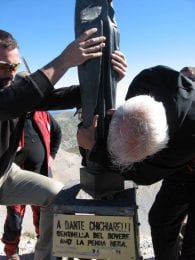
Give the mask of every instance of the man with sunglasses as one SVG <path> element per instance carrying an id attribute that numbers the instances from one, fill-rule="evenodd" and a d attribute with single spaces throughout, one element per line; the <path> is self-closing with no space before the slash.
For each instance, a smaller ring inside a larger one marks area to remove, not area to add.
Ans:
<path id="1" fill-rule="evenodd" d="M 81 105 L 79 86 L 73 86 L 66 88 L 54 89 L 54 85 L 66 72 L 69 68 L 80 65 L 90 59 L 97 58 L 102 55 L 102 49 L 104 46 L 105 36 L 93 37 L 93 35 L 97 30 L 95 27 L 86 31 L 79 37 L 65 48 L 56 58 L 41 69 L 30 75 L 14 82 L 13 80 L 16 72 L 16 68 L 19 62 L 19 49 L 16 41 L 10 33 L 0 30 L 0 59 L 1 63 L 0 72 L 0 170 L 0 205 L 28 204 L 41 206 L 40 227 L 40 235 L 37 241 L 34 260 L 49 260 L 51 256 L 52 220 L 53 216 L 52 209 L 52 204 L 63 187 L 61 183 L 40 175 L 22 170 L 13 163 L 23 128 L 26 115 L 27 112 L 36 110 L 67 109 L 76 107 Z M 120 80 L 125 75 L 126 65 L 124 54 L 117 52 L 112 55 L 113 68 L 117 71 Z"/>

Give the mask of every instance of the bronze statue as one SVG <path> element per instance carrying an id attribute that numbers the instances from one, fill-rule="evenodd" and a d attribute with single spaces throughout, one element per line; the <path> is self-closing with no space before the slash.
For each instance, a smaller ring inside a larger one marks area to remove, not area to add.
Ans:
<path id="1" fill-rule="evenodd" d="M 101 145 L 105 146 L 107 137 L 108 125 L 105 120 L 107 111 L 112 108 L 115 108 L 116 98 L 116 93 L 117 77 L 116 72 L 113 71 L 111 63 L 111 53 L 115 50 L 119 50 L 119 30 L 115 21 L 113 5 L 111 0 L 77 0 L 75 10 L 75 37 L 80 36 L 82 32 L 89 28 L 96 27 L 98 30 L 96 36 L 104 35 L 106 38 L 106 45 L 103 51 L 102 57 L 89 61 L 78 67 L 78 73 L 81 91 L 83 126 L 87 128 L 92 125 L 94 115 L 99 114 L 97 130 L 97 142 L 99 145 L 95 151 L 93 151 L 95 160 L 90 158 L 90 152 L 86 151 L 86 168 L 82 174 L 83 169 L 81 169 L 81 185 L 87 192 L 92 193 L 93 196 L 100 196 L 105 191 L 110 189 L 113 193 L 116 190 L 123 188 L 123 182 L 120 178 L 120 176 L 116 174 L 112 176 L 112 180 L 117 180 L 107 187 L 111 180 L 110 175 L 111 173 L 101 165 L 100 153 L 102 156 Z M 100 191 L 96 192 L 96 187 Z M 102 185 L 103 182 L 106 185 Z"/>
<path id="2" fill-rule="evenodd" d="M 94 114 L 99 113 L 101 125 L 105 116 L 105 111 L 115 107 L 116 91 L 116 76 L 111 66 L 111 53 L 115 50 L 119 49 L 119 31 L 114 18 L 114 11 L 111 0 L 76 0 L 75 17 L 75 36 L 78 37 L 81 33 L 87 29 L 94 27 L 98 28 L 97 35 L 102 35 L 106 36 L 106 47 L 104 48 L 102 57 L 86 63 L 78 67 L 78 71 L 81 90 L 82 102 L 82 109 L 83 123 L 84 127 L 89 127 L 92 123 Z M 103 126 L 102 124 L 99 134 L 102 138 L 104 135 Z"/>

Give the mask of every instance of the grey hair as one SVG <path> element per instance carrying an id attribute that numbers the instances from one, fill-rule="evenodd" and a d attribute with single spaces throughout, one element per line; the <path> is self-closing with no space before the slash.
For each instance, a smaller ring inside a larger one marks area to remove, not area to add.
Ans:
<path id="1" fill-rule="evenodd" d="M 139 95 L 128 100 L 121 106 L 117 109 L 113 116 L 109 127 L 107 143 L 107 147 L 111 157 L 112 163 L 120 168 L 125 169 L 132 165 L 135 162 L 139 162 L 165 148 L 167 145 L 169 139 L 168 136 L 168 128 L 165 109 L 162 103 L 155 101 L 153 97 L 146 95 Z"/>

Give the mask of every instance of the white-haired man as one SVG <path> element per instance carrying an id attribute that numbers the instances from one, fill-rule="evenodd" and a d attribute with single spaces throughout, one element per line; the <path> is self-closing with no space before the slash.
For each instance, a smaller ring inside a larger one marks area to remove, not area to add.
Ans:
<path id="1" fill-rule="evenodd" d="M 149 103 L 144 107 L 139 110 L 139 117 L 136 116 L 139 124 L 133 123 L 139 134 L 134 135 L 134 130 L 132 130 L 132 123 L 128 124 L 128 120 L 123 122 L 122 112 L 119 120 L 116 125 L 112 123 L 112 118 L 110 125 L 112 129 L 116 127 L 118 131 L 113 131 L 113 138 L 109 137 L 111 128 L 108 132 L 108 148 L 114 156 L 114 161 L 125 166 L 126 170 L 123 170 L 124 178 L 135 181 L 138 185 L 149 185 L 163 179 L 162 186 L 149 213 L 149 219 L 155 255 L 155 260 L 177 260 L 175 259 L 190 260 L 195 259 L 195 163 L 194 165 L 195 152 L 195 86 L 192 80 L 185 74 L 164 66 L 158 66 L 144 70 L 138 74 L 132 82 L 129 87 L 126 98 L 128 101 L 139 98 L 139 96 L 146 95 L 153 97 L 156 102 L 162 102 L 166 115 L 166 121 L 162 112 L 158 117 L 156 109 L 150 111 L 151 104 Z M 156 139 L 155 146 L 152 140 L 155 136 L 153 127 L 150 128 L 148 123 L 150 117 L 154 117 L 155 123 L 154 127 L 158 130 L 158 122 L 164 121 L 161 135 L 164 132 L 161 140 Z M 178 238 L 181 226 L 187 213 L 188 216 L 181 254 L 178 245 Z M 146 135 L 147 131 L 139 133 L 141 121 L 146 123 L 146 128 L 151 135 Z M 88 137 L 81 128 L 81 136 L 79 132 L 78 140 L 81 146 L 83 142 L 82 138 Z M 121 149 L 120 145 L 121 141 L 117 144 L 120 135 L 122 136 L 124 149 L 117 152 L 117 147 Z M 93 150 L 93 137 L 88 144 L 88 148 Z M 94 128 L 92 126 L 89 133 L 93 133 Z M 133 132 L 133 139 L 129 140 L 132 133 Z M 143 147 L 137 152 L 138 146 Z M 133 110 L 128 108 L 131 115 Z M 168 132 L 165 123 L 167 120 Z M 148 146 L 149 139 L 152 143 Z M 149 114 L 151 116 L 142 116 Z"/>
<path id="2" fill-rule="evenodd" d="M 107 141 L 107 147 L 113 164 L 120 168 L 124 168 L 128 167 L 134 163 L 141 161 L 147 157 L 152 155 L 166 147 L 168 140 L 168 131 L 167 121 L 166 117 L 165 110 L 162 103 L 154 100 L 151 96 L 145 95 L 139 95 L 128 100 L 113 113 L 112 119 L 110 123 L 108 136 Z"/>
<path id="3" fill-rule="evenodd" d="M 133 163 L 139 162 L 165 148 L 168 142 L 168 128 L 166 114 L 163 104 L 155 100 L 152 96 L 146 95 L 139 95 L 126 101 L 115 110 L 111 108 L 107 113 L 105 120 L 109 121 L 107 140 L 106 144 L 100 140 L 100 143 L 96 142 L 96 129 L 98 121 L 98 116 L 94 117 L 93 125 L 88 129 L 81 127 L 78 129 L 77 138 L 80 147 L 91 151 L 89 157 L 91 160 L 101 164 L 106 167 L 112 167 L 114 170 L 119 169 L 123 171 L 132 167 Z M 83 157 L 85 152 L 81 149 Z M 101 152 L 96 156 L 99 149 Z"/>

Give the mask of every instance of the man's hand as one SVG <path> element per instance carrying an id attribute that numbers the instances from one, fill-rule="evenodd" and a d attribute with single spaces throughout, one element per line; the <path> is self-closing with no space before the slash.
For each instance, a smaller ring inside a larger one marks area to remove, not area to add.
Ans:
<path id="1" fill-rule="evenodd" d="M 118 51 L 114 51 L 111 56 L 112 57 L 111 61 L 113 66 L 113 69 L 117 72 L 118 76 L 118 81 L 119 81 L 125 76 L 127 68 L 127 63 L 125 57 L 122 52 Z"/>
<path id="2" fill-rule="evenodd" d="M 103 36 L 95 37 L 93 39 L 92 35 L 96 32 L 97 32 L 97 28 L 93 28 L 86 31 L 79 37 L 67 46 L 63 52 L 56 58 L 48 64 L 42 68 L 42 71 L 51 82 L 54 85 L 66 72 L 69 68 L 80 65 L 90 59 L 96 58 L 102 56 L 102 49 L 105 45 L 104 41 L 107 39 Z"/>
<path id="3" fill-rule="evenodd" d="M 90 128 L 85 128 L 81 126 L 78 130 L 77 133 L 77 139 L 78 145 L 84 149 L 88 150 L 92 150 L 93 146 L 94 147 L 96 140 L 96 131 L 98 119 L 98 115 L 95 115 L 94 117 L 92 126 L 88 127 Z"/>
<path id="4" fill-rule="evenodd" d="M 93 28 L 86 31 L 78 38 L 67 46 L 67 48 L 63 51 L 62 55 L 64 56 L 64 60 L 69 63 L 69 67 L 77 66 L 83 63 L 89 59 L 96 58 L 102 56 L 102 49 L 105 45 L 104 41 L 107 39 L 103 36 L 92 38 L 92 35 L 98 30 L 95 28 Z"/>

